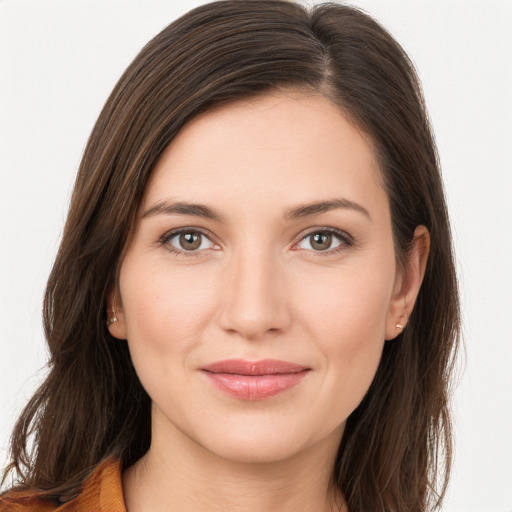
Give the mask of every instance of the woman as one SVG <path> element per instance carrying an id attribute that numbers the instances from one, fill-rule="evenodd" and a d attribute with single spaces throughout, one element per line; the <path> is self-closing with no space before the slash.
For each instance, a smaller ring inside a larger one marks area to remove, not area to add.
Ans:
<path id="1" fill-rule="evenodd" d="M 2 498 L 2 510 L 281 510 L 406 511 L 431 509 L 441 502 L 450 467 L 451 439 L 446 391 L 458 332 L 458 301 L 449 227 L 437 157 L 417 77 L 403 50 L 380 25 L 353 7 L 325 4 L 309 10 L 290 2 L 270 0 L 234 1 L 211 3 L 187 13 L 150 41 L 122 76 L 99 117 L 82 159 L 59 252 L 49 280 L 44 308 L 46 332 L 51 354 L 51 372 L 16 424 L 12 445 L 12 465 L 19 484 Z M 28 450 L 34 433 L 35 452 Z"/>

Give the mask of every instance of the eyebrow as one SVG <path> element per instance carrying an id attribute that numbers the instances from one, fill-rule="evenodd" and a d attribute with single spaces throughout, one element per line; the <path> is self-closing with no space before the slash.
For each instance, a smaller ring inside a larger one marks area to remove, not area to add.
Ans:
<path id="1" fill-rule="evenodd" d="M 204 205 L 186 202 L 175 202 L 159 201 L 154 205 L 143 213 L 143 218 L 154 216 L 160 214 L 173 215 L 173 214 L 194 216 L 209 219 L 221 223 L 225 222 L 224 216 L 217 210 L 213 208 Z"/>
<path id="2" fill-rule="evenodd" d="M 347 209 L 354 210 L 366 216 L 371 222 L 371 216 L 367 209 L 358 203 L 344 198 L 340 198 L 301 205 L 288 209 L 284 215 L 285 220 L 294 220 L 303 218 L 308 216 L 320 214 L 335 209 Z"/>
<path id="3" fill-rule="evenodd" d="M 161 214 L 170 215 L 187 215 L 194 216 L 211 220 L 221 223 L 225 223 L 225 217 L 217 210 L 205 205 L 181 201 L 175 202 L 159 201 L 143 213 L 143 218 L 149 217 Z M 293 207 L 285 211 L 283 218 L 288 221 L 301 219 L 309 216 L 316 215 L 335 209 L 347 209 L 356 211 L 364 215 L 371 221 L 372 220 L 369 211 L 358 203 L 344 198 L 328 200 L 305 204 Z"/>

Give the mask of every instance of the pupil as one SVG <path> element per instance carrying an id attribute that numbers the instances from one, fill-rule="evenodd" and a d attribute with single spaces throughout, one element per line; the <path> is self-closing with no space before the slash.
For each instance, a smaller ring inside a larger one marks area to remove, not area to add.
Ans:
<path id="1" fill-rule="evenodd" d="M 332 235 L 328 234 L 324 234 L 318 233 L 314 235 L 313 236 L 313 241 L 312 246 L 317 249 L 322 250 L 328 249 L 331 244 Z"/>
<path id="2" fill-rule="evenodd" d="M 199 235 L 191 233 L 185 233 L 180 235 L 180 242 L 183 247 L 189 250 L 198 248 L 200 246 L 200 242 Z"/>

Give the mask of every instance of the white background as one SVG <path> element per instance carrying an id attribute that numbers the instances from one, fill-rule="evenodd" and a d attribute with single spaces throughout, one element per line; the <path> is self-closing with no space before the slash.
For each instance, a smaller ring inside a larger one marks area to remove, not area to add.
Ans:
<path id="1" fill-rule="evenodd" d="M 466 359 L 454 400 L 456 451 L 454 472 L 444 512 L 512 512 L 512 203 L 512 0 L 462 0 L 428 1 L 356 0 L 351 3 L 368 10 L 391 31 L 412 57 L 422 80 L 439 147 L 457 251 L 463 304 Z M 47 356 L 41 326 L 41 304 L 45 282 L 59 242 L 74 177 L 90 130 L 113 85 L 143 44 L 178 15 L 203 2 L 194 1 L 50 1 L 0 0 L 0 411 L 0 467 L 6 465 L 8 436 L 18 413 L 42 377 Z"/>

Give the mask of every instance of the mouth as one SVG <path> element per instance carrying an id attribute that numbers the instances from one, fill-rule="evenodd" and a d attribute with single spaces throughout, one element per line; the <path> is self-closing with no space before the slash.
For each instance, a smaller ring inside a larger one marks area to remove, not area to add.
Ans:
<path id="1" fill-rule="evenodd" d="M 201 368 L 207 378 L 221 391 L 229 395 L 242 400 L 259 400 L 266 399 L 286 391 L 298 385 L 310 370 L 310 368 L 289 362 L 269 359 L 257 361 L 247 361 L 239 359 L 220 361 Z"/>

